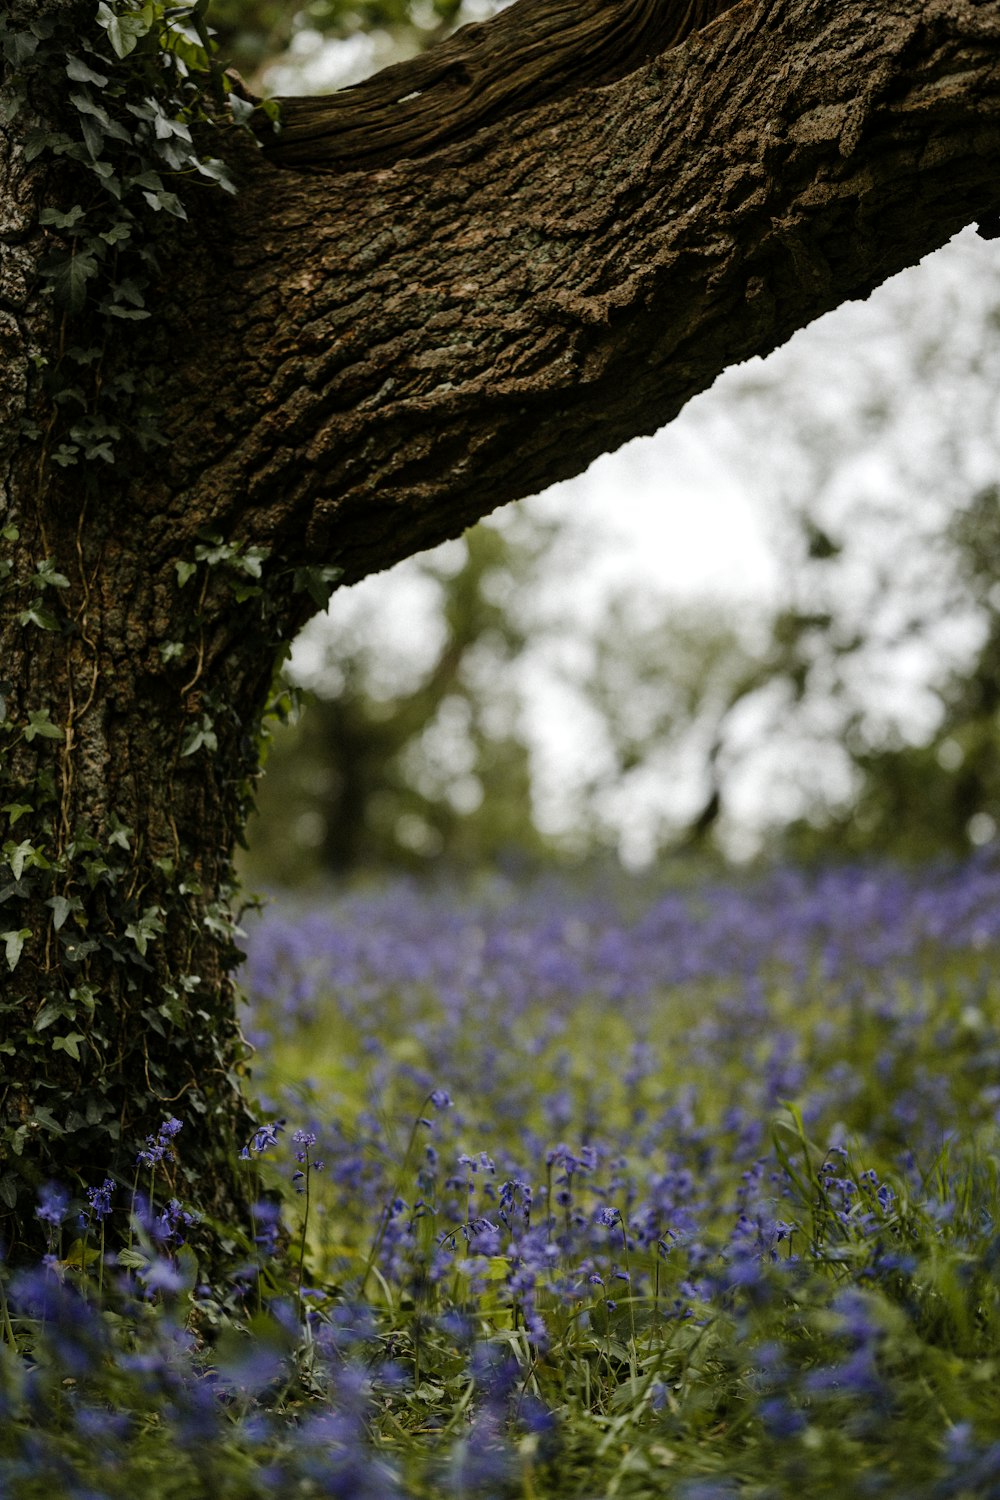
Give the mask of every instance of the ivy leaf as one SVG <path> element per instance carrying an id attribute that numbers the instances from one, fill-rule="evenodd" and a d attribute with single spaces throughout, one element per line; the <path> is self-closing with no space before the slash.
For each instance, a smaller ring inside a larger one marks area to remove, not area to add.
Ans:
<path id="1" fill-rule="evenodd" d="M 87 282 L 98 274 L 98 262 L 91 252 L 77 249 L 73 254 L 45 257 L 39 267 L 52 283 L 55 298 L 58 305 L 73 313 L 79 312 L 85 304 L 87 293 Z"/>
<path id="2" fill-rule="evenodd" d="M 1 806 L 0 810 L 8 814 L 9 818 L 10 826 L 14 827 L 21 816 L 33 812 L 34 808 L 30 804 L 12 803 Z"/>
<path id="3" fill-rule="evenodd" d="M 129 240 L 132 234 L 132 226 L 129 222 L 117 221 L 100 235 L 101 240 L 113 247 Z"/>
<path id="4" fill-rule="evenodd" d="M 25 158 L 28 162 L 35 160 L 41 153 L 50 148 L 55 149 L 62 147 L 68 142 L 68 138 L 59 133 L 45 131 L 39 127 L 32 127 L 27 133 L 24 140 L 23 147 Z"/>
<path id="5" fill-rule="evenodd" d="M 96 160 L 101 157 L 103 151 L 105 136 L 103 129 L 94 121 L 83 116 L 80 121 L 80 128 L 86 145 L 91 157 Z"/>
<path id="6" fill-rule="evenodd" d="M 50 721 L 50 712 L 48 708 L 29 712 L 29 723 L 24 731 L 25 739 L 31 742 L 37 737 L 48 739 L 60 740 L 64 738 L 63 730 Z"/>
<path id="7" fill-rule="evenodd" d="M 52 1001 L 46 1001 L 37 1014 L 34 1020 L 33 1029 L 40 1032 L 50 1026 L 63 1015 L 62 1006 Z"/>
<path id="8" fill-rule="evenodd" d="M 14 69 L 18 68 L 34 54 L 38 46 L 38 38 L 27 31 L 15 31 L 5 34 L 3 41 L 3 51 L 8 61 Z"/>
<path id="9" fill-rule="evenodd" d="M 70 913 L 80 906 L 79 898 L 69 898 L 59 895 L 48 899 L 46 903 L 53 911 L 53 926 L 57 932 L 61 929 Z"/>
<path id="10" fill-rule="evenodd" d="M 200 724 L 192 725 L 186 733 L 181 752 L 181 759 L 194 754 L 203 747 L 213 753 L 218 747 L 217 737 L 212 726 L 212 720 L 207 716 L 203 716 Z"/>
<path id="11" fill-rule="evenodd" d="M 16 967 L 21 955 L 25 940 L 31 936 L 30 929 L 25 928 L 18 931 L 8 931 L 0 934 L 0 941 L 4 941 L 6 960 L 9 970 L 13 971 Z"/>
<path id="12" fill-rule="evenodd" d="M 117 15 L 103 0 L 98 9 L 97 22 L 106 31 L 112 48 L 118 58 L 123 59 L 133 51 L 141 38 L 149 32 L 152 22 L 152 6 L 147 6 L 139 13 Z"/>
<path id="13" fill-rule="evenodd" d="M 49 631 L 56 631 L 60 628 L 58 622 L 52 614 L 41 606 L 41 601 L 37 599 L 32 606 L 19 614 L 18 621 L 21 626 L 33 625 L 37 628 Z M 33 734 L 27 733 L 29 739 L 35 738 Z"/>
<path id="14" fill-rule="evenodd" d="M 237 188 L 225 163 L 215 158 L 210 158 L 197 161 L 197 169 L 200 174 L 215 182 L 227 192 L 233 194 L 237 193 Z"/>
<path id="15" fill-rule="evenodd" d="M 171 192 L 165 190 L 157 192 L 145 191 L 143 195 L 149 206 L 155 211 L 164 211 L 173 216 L 183 220 L 187 219 L 186 211 L 178 196 Z"/>
<path id="16" fill-rule="evenodd" d="M 44 226 L 62 229 L 73 229 L 86 215 L 85 209 L 79 204 L 75 204 L 72 208 L 64 212 L 53 208 L 43 209 L 39 216 L 39 223 Z"/>
<path id="17" fill-rule="evenodd" d="M 56 1036 L 52 1042 L 52 1051 L 64 1051 L 75 1061 L 80 1061 L 79 1043 L 86 1039 L 81 1033 L 71 1032 L 62 1036 Z"/>
<path id="18" fill-rule="evenodd" d="M 91 83 L 99 87 L 104 87 L 109 80 L 107 75 L 99 73 L 78 57 L 70 55 L 66 69 L 67 76 L 74 82 Z"/>
<path id="19" fill-rule="evenodd" d="M 55 1119 L 49 1110 L 40 1106 L 35 1108 L 33 1118 L 38 1123 L 42 1125 L 52 1133 L 57 1134 L 61 1134 L 65 1133 L 63 1128 Z"/>
<path id="20" fill-rule="evenodd" d="M 310 596 L 320 608 L 325 608 L 328 603 L 333 586 L 342 575 L 343 569 L 333 565 L 309 565 L 293 569 L 293 592 L 308 592 Z"/>
<path id="21" fill-rule="evenodd" d="M 50 867 L 43 854 L 28 839 L 15 846 L 10 840 L 3 847 L 3 857 L 11 869 L 15 882 L 19 881 L 26 867 L 34 867 L 45 869 Z"/>
<path id="22" fill-rule="evenodd" d="M 94 100 L 86 90 L 81 90 L 70 93 L 69 98 L 79 113 L 93 116 L 106 130 L 110 129 L 112 122 L 105 109 Z"/>
<path id="23" fill-rule="evenodd" d="M 163 191 L 163 181 L 155 171 L 146 170 L 129 179 L 129 184 L 148 189 L 153 192 Z"/>
<path id="24" fill-rule="evenodd" d="M 36 571 L 31 581 L 37 585 L 43 587 L 49 586 L 59 589 L 70 588 L 70 580 L 63 574 L 58 572 L 52 559 L 42 559 L 36 566 Z"/>
<path id="25" fill-rule="evenodd" d="M 235 123 L 241 126 L 248 125 L 250 119 L 254 112 L 255 105 L 234 92 L 229 94 L 227 102 Z"/>
<path id="26" fill-rule="evenodd" d="M 178 578 L 179 587 L 183 588 L 197 570 L 196 564 L 188 561 L 178 561 L 175 565 Z"/>
<path id="27" fill-rule="evenodd" d="M 165 931 L 165 926 L 160 917 L 158 908 L 154 906 L 146 909 L 138 921 L 130 924 L 126 927 L 125 936 L 133 942 L 141 957 L 145 957 L 149 943 Z"/>
<path id="28" fill-rule="evenodd" d="M 174 119 L 157 107 L 153 120 L 155 136 L 160 140 L 168 140 L 175 136 L 190 144 L 192 139 L 189 128 L 181 121 Z"/>
<path id="29" fill-rule="evenodd" d="M 133 831 L 131 827 L 120 820 L 117 815 L 113 813 L 110 819 L 110 832 L 108 836 L 108 844 L 122 849 L 127 852 L 130 850 L 130 840 L 133 835 Z"/>

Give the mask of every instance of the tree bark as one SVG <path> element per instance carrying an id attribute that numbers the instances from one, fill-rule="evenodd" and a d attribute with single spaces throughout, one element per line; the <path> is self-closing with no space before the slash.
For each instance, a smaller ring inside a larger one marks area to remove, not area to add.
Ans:
<path id="1" fill-rule="evenodd" d="M 0 925 L 21 944 L 0 1001 L 0 1207 L 8 1246 L 37 1242 L 25 1187 L 54 1175 L 81 1189 L 110 1167 L 127 1177 L 140 1139 L 167 1113 L 179 1116 L 187 1194 L 222 1219 L 239 1211 L 235 1147 L 249 1126 L 239 1087 L 244 1063 L 229 978 L 235 952 L 226 893 L 270 678 L 287 642 L 315 608 L 315 566 L 335 565 L 346 583 L 456 534 L 496 506 L 579 472 L 597 455 L 663 425 L 730 364 L 773 348 L 798 328 L 1000 210 L 1000 17 L 998 7 L 961 0 L 740 0 L 686 40 L 617 80 L 594 87 L 592 60 L 559 54 L 559 74 L 505 94 L 488 124 L 445 103 L 446 145 L 424 127 L 393 135 L 389 165 L 351 167 L 351 115 L 289 105 L 286 149 L 231 130 L 220 148 L 240 181 L 235 200 L 208 189 L 187 196 L 189 220 L 161 250 L 155 318 L 120 359 L 154 375 L 167 445 L 87 490 L 52 463 L 40 369 L 66 337 L 36 274 L 49 242 L 38 209 L 59 199 L 59 172 L 25 161 L 19 124 L 0 128 L 0 529 L 16 527 L 0 609 L 3 708 Z M 54 875 L 16 855 L 23 833 Z M 325 122 L 305 154 L 294 124 Z M 55 629 L 32 622 L 38 612 L 52 596 Z M 66 582 L 46 583 L 45 558 Z"/>

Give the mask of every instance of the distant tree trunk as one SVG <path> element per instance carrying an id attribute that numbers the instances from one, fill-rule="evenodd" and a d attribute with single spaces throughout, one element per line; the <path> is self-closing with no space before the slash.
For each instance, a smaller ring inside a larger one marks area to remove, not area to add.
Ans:
<path id="1" fill-rule="evenodd" d="M 471 118 L 443 149 L 356 172 L 299 171 L 268 161 L 248 135 L 232 131 L 213 145 L 239 178 L 238 197 L 182 183 L 189 221 L 157 236 L 148 292 L 154 314 L 90 356 L 88 312 L 56 313 L 44 258 L 76 231 L 39 213 L 74 201 L 64 158 L 33 154 L 44 97 L 19 114 L 0 112 L 0 542 L 0 849 L 0 1016 L 0 1234 L 16 1252 L 38 1244 L 30 1189 L 51 1176 L 82 1190 L 112 1168 L 129 1178 L 137 1147 L 166 1114 L 181 1118 L 179 1192 L 223 1220 L 241 1212 L 235 1148 L 250 1126 L 239 1088 L 244 1057 L 233 1006 L 229 859 L 245 813 L 268 684 L 285 645 L 321 599 L 328 566 L 347 583 L 457 533 L 492 508 L 582 470 L 596 455 L 666 423 L 728 364 L 770 349 L 817 315 L 873 286 L 1000 206 L 1000 15 L 968 0 L 741 0 L 705 30 L 606 87 L 531 88 L 482 131 Z M 68 469 L 59 454 L 77 402 L 133 379 L 154 406 L 165 445 L 142 451 L 138 417 L 107 464 L 93 423 Z M 23 38 L 37 19 L 70 20 L 81 39 L 94 30 L 91 0 L 20 0 L 1 20 Z M 31 46 L 8 36 L 7 72 Z M 66 86 L 62 67 L 52 72 L 53 116 Z M 66 372 L 75 359 L 86 391 L 79 399 Z"/>

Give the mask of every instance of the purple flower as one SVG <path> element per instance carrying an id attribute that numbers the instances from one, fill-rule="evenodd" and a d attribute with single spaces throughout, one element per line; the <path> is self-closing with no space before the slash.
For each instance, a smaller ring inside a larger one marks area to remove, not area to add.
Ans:
<path id="1" fill-rule="evenodd" d="M 42 1222 L 54 1227 L 61 1225 L 66 1215 L 69 1204 L 68 1194 L 58 1184 L 50 1183 L 39 1189 L 39 1204 L 35 1211 L 36 1217 Z"/>
<path id="2" fill-rule="evenodd" d="M 169 1258 L 156 1256 L 140 1274 L 143 1283 L 148 1294 L 158 1291 L 170 1294 L 180 1291 L 184 1284 L 183 1278 Z"/>
<path id="3" fill-rule="evenodd" d="M 286 1121 L 282 1119 L 275 1122 L 265 1123 L 256 1129 L 250 1141 L 243 1146 L 239 1154 L 241 1159 L 246 1160 L 251 1159 L 251 1153 L 261 1153 L 270 1147 L 277 1144 L 279 1132 L 284 1128 Z"/>
<path id="4" fill-rule="evenodd" d="M 281 1210 L 278 1204 L 269 1200 L 262 1200 L 254 1205 L 253 1213 L 255 1230 L 254 1241 L 266 1256 L 273 1256 L 277 1251 L 280 1235 Z"/>
<path id="5" fill-rule="evenodd" d="M 111 1199 L 115 1185 L 113 1179 L 106 1178 L 101 1187 L 88 1189 L 87 1196 L 93 1216 L 99 1222 L 103 1222 L 109 1215 L 111 1211 Z"/>
<path id="6" fill-rule="evenodd" d="M 153 1168 L 165 1159 L 176 1159 L 172 1141 L 183 1127 L 183 1122 L 171 1116 L 162 1122 L 155 1137 L 153 1135 L 147 1136 L 145 1147 L 138 1152 L 136 1160 L 139 1163 Z"/>

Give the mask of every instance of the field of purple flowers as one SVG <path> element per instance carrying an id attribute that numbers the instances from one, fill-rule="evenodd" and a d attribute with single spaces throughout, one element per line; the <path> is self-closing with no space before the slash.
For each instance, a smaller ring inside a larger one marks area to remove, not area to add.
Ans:
<path id="1" fill-rule="evenodd" d="M 199 1286 L 184 1241 L 183 1206 L 157 1202 L 158 1156 L 148 1166 L 149 1206 L 133 1203 L 132 1291 L 102 1309 L 94 1288 L 104 1202 L 95 1183 L 81 1240 L 70 1204 L 43 1203 L 58 1254 L 49 1269 L 15 1279 L 0 1309 L 0 1493 L 21 1496 L 167 1496 L 512 1497 L 584 1500 L 669 1494 L 683 1500 L 853 1494 L 932 1500 L 1000 1496 L 1000 868 L 983 857 L 959 868 L 789 871 L 658 889 L 650 882 L 541 880 L 528 887 L 487 881 L 463 891 L 401 883 L 339 895 L 309 908 L 275 903 L 250 930 L 245 975 L 263 1123 L 243 1155 L 258 1207 L 234 1249 L 243 1258 L 227 1288 Z M 184 1149 L 166 1121 L 156 1156 Z"/>

